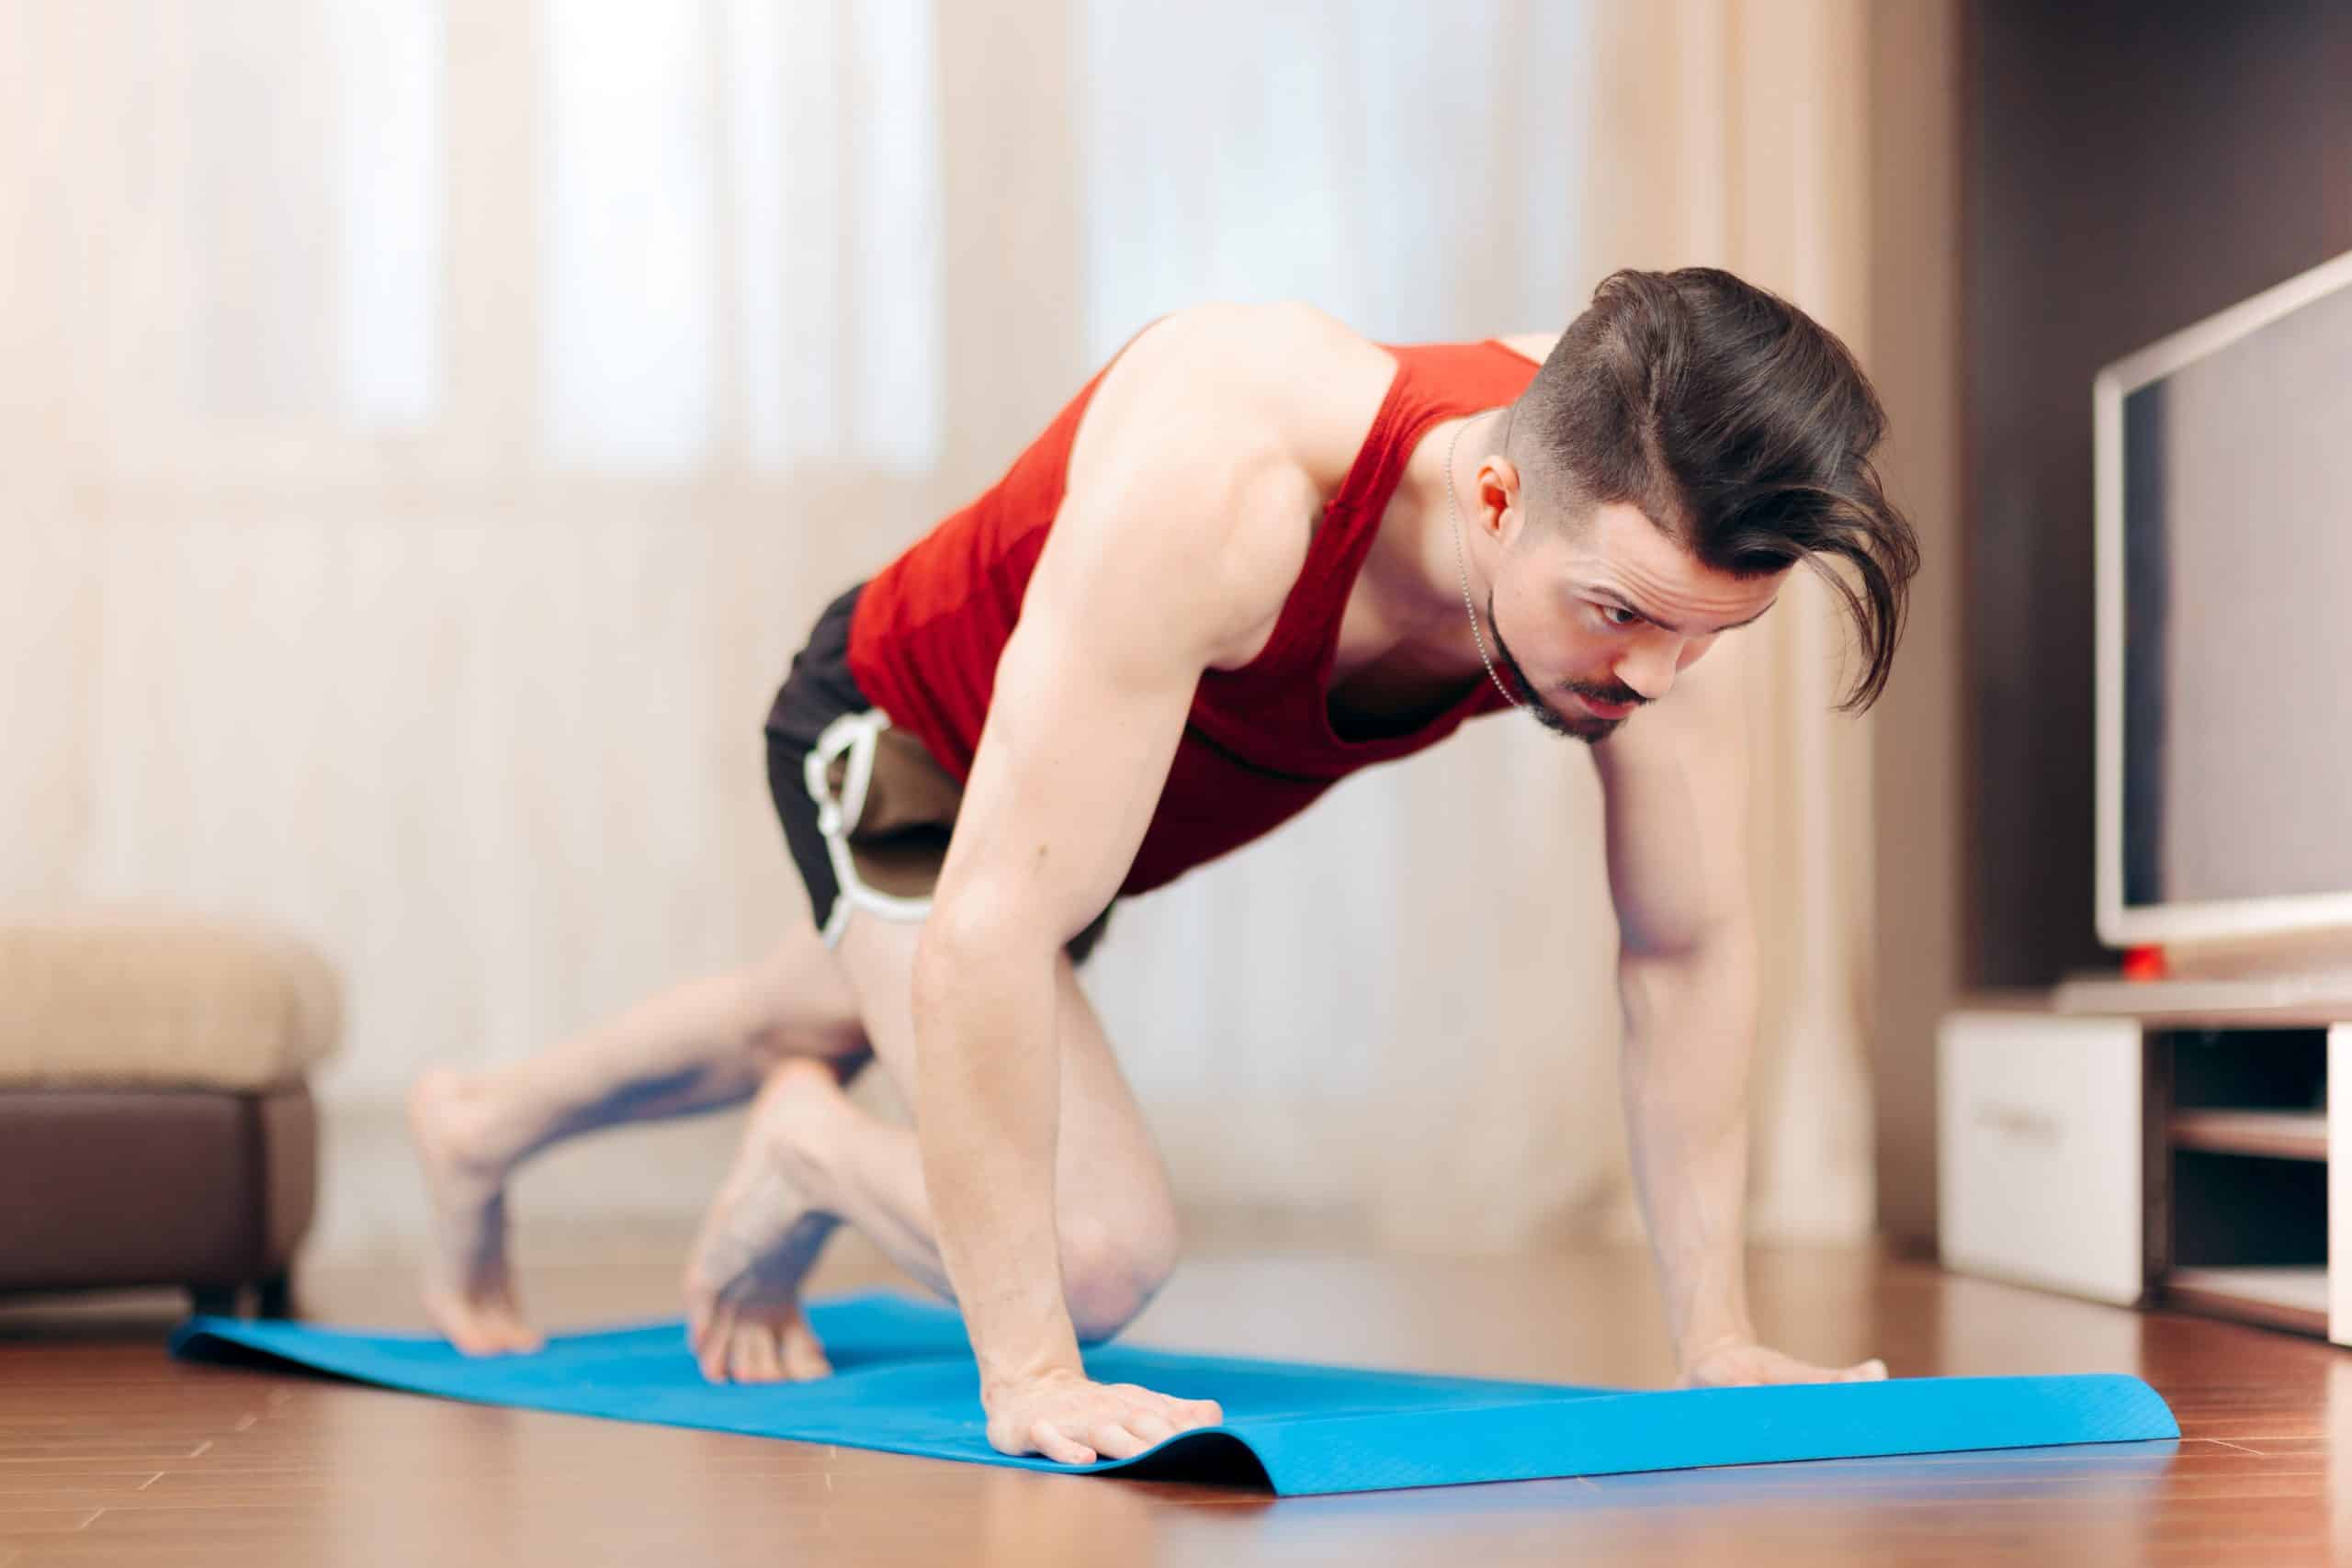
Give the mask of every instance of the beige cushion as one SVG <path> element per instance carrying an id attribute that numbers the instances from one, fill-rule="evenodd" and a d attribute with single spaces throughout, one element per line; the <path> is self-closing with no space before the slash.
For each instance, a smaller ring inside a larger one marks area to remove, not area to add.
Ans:
<path id="1" fill-rule="evenodd" d="M 85 910 L 59 915 L 0 917 L 0 1086 L 130 1086 L 250 1089 L 293 1082 L 334 1051 L 340 1038 L 341 1003 L 338 977 L 318 952 L 289 937 L 238 923 L 130 910 Z"/>

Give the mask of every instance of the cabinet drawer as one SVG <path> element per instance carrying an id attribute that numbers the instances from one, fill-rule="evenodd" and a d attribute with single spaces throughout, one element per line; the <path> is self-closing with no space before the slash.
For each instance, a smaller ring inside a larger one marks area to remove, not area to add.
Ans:
<path id="1" fill-rule="evenodd" d="M 1985 1011 L 1948 1014 L 1938 1031 L 1939 1245 L 1946 1266 L 2125 1304 L 2137 1303 L 2143 1296 L 2143 1044 L 2137 1021 Z"/>

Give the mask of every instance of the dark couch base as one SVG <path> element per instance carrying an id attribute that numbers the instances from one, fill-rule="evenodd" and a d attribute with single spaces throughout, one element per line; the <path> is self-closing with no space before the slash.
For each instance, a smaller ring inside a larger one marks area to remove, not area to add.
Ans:
<path id="1" fill-rule="evenodd" d="M 187 1287 L 202 1310 L 234 1310 L 240 1292 L 251 1286 L 264 1313 L 285 1311 L 287 1272 L 312 1216 L 316 1172 L 317 1117 L 305 1085 L 254 1092 L 18 1089 L 0 1089 L 0 1292 L 19 1292 L 142 1286 Z"/>

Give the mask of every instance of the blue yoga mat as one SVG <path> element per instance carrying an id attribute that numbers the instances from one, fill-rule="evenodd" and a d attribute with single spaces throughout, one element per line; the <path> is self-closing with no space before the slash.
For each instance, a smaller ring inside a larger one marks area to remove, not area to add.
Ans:
<path id="1" fill-rule="evenodd" d="M 1789 1461 L 2173 1438 L 2179 1429 L 2163 1400 L 2141 1380 L 2119 1374 L 1894 1380 L 1882 1382 L 1649 1392 L 1441 1377 L 1105 1346 L 1086 1352 L 1091 1376 L 1221 1403 L 1224 1426 L 1181 1435 L 1134 1459 L 1079 1468 L 1000 1455 L 985 1443 L 975 1370 L 958 1315 L 945 1308 L 883 1292 L 812 1302 L 808 1314 L 836 1370 L 832 1378 L 798 1385 L 714 1386 L 703 1382 L 678 1324 L 556 1337 L 537 1355 L 473 1359 L 425 1336 L 358 1333 L 284 1322 L 195 1317 L 174 1336 L 173 1354 L 193 1359 L 288 1363 L 369 1383 L 485 1404 L 819 1442 L 995 1465 L 1258 1483 L 1292 1495 Z"/>

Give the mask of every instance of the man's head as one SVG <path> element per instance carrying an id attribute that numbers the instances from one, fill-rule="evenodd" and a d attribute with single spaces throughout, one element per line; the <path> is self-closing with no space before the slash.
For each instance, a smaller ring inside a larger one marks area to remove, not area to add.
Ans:
<path id="1" fill-rule="evenodd" d="M 1718 269 L 1690 268 L 1666 274 L 1622 271 L 1605 279 L 1505 419 L 1503 452 L 1481 467 L 1467 510 L 1505 545 L 1486 610 L 1510 678 L 1549 728 L 1589 739 L 1605 739 L 1639 705 L 1658 699 L 1720 634 L 1761 615 L 1792 568 L 1804 563 L 1831 581 L 1856 624 L 1864 666 L 1843 707 L 1866 709 L 1886 684 L 1918 555 L 1911 525 L 1885 498 L 1869 457 L 1884 433 L 1885 416 L 1868 380 L 1842 342 L 1794 307 Z"/>

